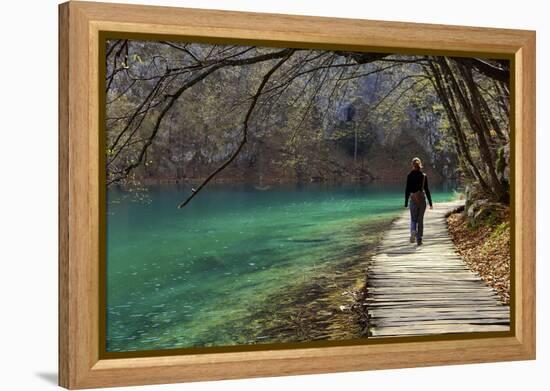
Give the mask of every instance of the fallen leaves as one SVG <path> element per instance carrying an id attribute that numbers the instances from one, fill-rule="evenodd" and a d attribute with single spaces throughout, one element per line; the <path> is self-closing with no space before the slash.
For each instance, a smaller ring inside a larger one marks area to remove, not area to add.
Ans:
<path id="1" fill-rule="evenodd" d="M 498 220 L 489 224 L 481 224 L 474 228 L 469 227 L 467 217 L 461 213 L 455 213 L 450 215 L 447 220 L 451 237 L 458 251 L 470 269 L 480 275 L 483 280 L 497 291 L 503 303 L 509 304 L 510 298 L 510 241 L 509 210 L 499 214 Z"/>

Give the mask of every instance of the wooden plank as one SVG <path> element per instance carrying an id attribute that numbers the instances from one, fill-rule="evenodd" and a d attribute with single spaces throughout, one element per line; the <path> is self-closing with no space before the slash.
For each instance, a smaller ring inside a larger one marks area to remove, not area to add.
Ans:
<path id="1" fill-rule="evenodd" d="M 446 306 L 450 308 L 457 309 L 462 308 L 474 308 L 480 305 L 490 306 L 493 302 L 492 300 L 478 301 L 479 302 L 467 301 L 462 302 L 444 301 L 440 300 L 438 301 L 426 302 L 422 302 L 418 303 L 410 302 L 405 305 L 403 303 L 387 302 L 373 302 L 375 301 L 369 303 L 369 308 L 384 307 L 386 308 L 391 307 L 396 309 L 396 311 L 401 308 L 411 308 L 422 307 L 420 308 Z"/>
<path id="2" fill-rule="evenodd" d="M 421 278 L 431 278 L 443 280 L 451 280 L 455 279 L 461 281 L 477 281 L 481 278 L 470 272 L 457 272 L 453 271 L 444 273 L 440 272 L 435 273 L 430 270 L 420 270 L 416 269 L 415 271 L 397 272 L 399 271 L 389 272 L 377 272 L 375 276 L 371 277 L 374 279 L 406 279 L 415 280 Z"/>
<path id="3" fill-rule="evenodd" d="M 389 296 L 384 294 L 373 294 L 368 296 L 373 303 L 384 303 L 382 302 L 394 303 L 427 302 L 432 303 L 436 301 L 444 301 L 452 303 L 458 303 L 465 302 L 472 303 L 484 301 L 491 303 L 497 302 L 491 299 L 499 297 L 490 295 L 492 296 L 483 295 L 481 298 L 480 295 L 469 295 L 468 297 L 464 297 L 461 295 L 446 295 L 442 294 L 434 295 L 418 295 L 414 296 L 408 295 L 393 295 Z"/>
<path id="4" fill-rule="evenodd" d="M 467 293 L 456 292 L 454 293 L 439 292 L 435 293 L 421 293 L 411 294 L 409 293 L 405 294 L 395 293 L 391 294 L 387 293 L 382 294 L 378 293 L 371 293 L 367 295 L 379 302 L 384 301 L 393 301 L 395 302 L 402 301 L 406 302 L 411 301 L 431 301 L 440 299 L 459 300 L 471 299 L 474 300 L 483 300 L 479 296 L 479 292 Z M 493 297 L 497 299 L 499 297 L 496 293 L 490 292 L 488 297 Z"/>
<path id="5" fill-rule="evenodd" d="M 413 325 L 416 327 L 420 327 L 424 325 L 447 324 L 447 325 L 454 324 L 494 324 L 505 325 L 509 324 L 508 318 L 504 316 L 480 317 L 470 315 L 463 318 L 455 317 L 450 317 L 450 316 L 439 319 L 433 319 L 426 317 L 398 318 L 393 318 L 389 317 L 381 319 L 380 320 L 375 327 L 380 328 L 384 327 L 403 326 L 409 326 Z"/>
<path id="6" fill-rule="evenodd" d="M 387 316 L 383 317 L 378 314 L 379 318 L 377 321 L 377 326 L 379 327 L 386 324 L 388 321 L 392 323 L 403 322 L 407 322 L 410 324 L 419 322 L 430 321 L 464 320 L 468 320 L 481 321 L 491 319 L 503 320 L 508 321 L 508 314 L 506 313 L 477 312 L 473 313 L 457 313 L 454 312 L 450 313 L 437 313 L 437 319 L 434 320 L 434 316 L 420 315 L 404 316 L 400 317 L 394 316 Z"/>
<path id="7" fill-rule="evenodd" d="M 418 327 L 404 326 L 393 326 L 375 327 L 371 329 L 372 336 L 376 337 L 399 336 L 421 335 L 432 334 L 469 333 L 474 332 L 507 331 L 509 330 L 509 325 L 492 325 L 470 324 L 451 324 L 449 325 L 422 325 Z"/>
<path id="8" fill-rule="evenodd" d="M 457 207 L 459 202 L 437 204 L 436 213 L 427 212 L 425 218 L 425 229 L 424 246 L 409 243 L 408 212 L 404 212 L 384 236 L 377 253 L 372 259 L 368 267 L 367 294 L 365 303 L 370 319 L 370 336 L 377 337 L 408 335 L 426 335 L 448 333 L 496 331 L 509 330 L 510 312 L 508 307 L 501 304 L 498 294 L 484 283 L 478 275 L 470 271 L 456 252 L 448 234 L 444 217 L 446 212 Z"/>
<path id="9" fill-rule="evenodd" d="M 376 293 L 393 294 L 393 293 L 404 294 L 424 294 L 444 292 L 449 293 L 469 293 L 478 292 L 478 290 L 476 289 L 466 287 L 462 288 L 457 287 L 447 288 L 441 288 L 438 286 L 433 287 L 429 286 L 406 286 L 402 287 L 372 287 L 366 294 Z M 494 293 L 494 291 L 489 289 L 485 289 L 489 293 Z"/>
<path id="10" fill-rule="evenodd" d="M 472 287 L 479 283 L 479 281 L 468 281 L 464 282 L 456 281 L 448 282 L 450 281 L 431 281 L 426 279 L 419 281 L 414 281 L 415 286 L 420 287 L 440 286 L 445 287 Z M 381 287 L 410 287 L 414 284 L 410 280 L 404 280 L 402 281 L 398 280 L 382 279 L 376 281 L 376 286 Z M 374 279 L 370 281 L 374 284 Z"/>

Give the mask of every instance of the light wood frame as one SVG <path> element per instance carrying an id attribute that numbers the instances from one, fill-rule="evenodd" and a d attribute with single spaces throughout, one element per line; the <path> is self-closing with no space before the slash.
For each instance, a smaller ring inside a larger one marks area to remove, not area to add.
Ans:
<path id="1" fill-rule="evenodd" d="M 535 359 L 535 32 L 529 31 L 313 17 L 81 2 L 70 2 L 59 5 L 59 293 L 59 384 L 70 389 L 298 374 L 302 374 L 529 359 Z M 212 39 L 257 40 L 268 46 L 304 44 L 328 48 L 348 47 L 358 50 L 466 55 L 480 53 L 509 56 L 513 63 L 513 77 L 511 122 L 515 133 L 514 223 L 513 228 L 514 306 L 511 337 L 402 342 L 397 339 L 394 343 L 197 354 L 131 358 L 101 359 L 98 351 L 100 223 L 100 172 L 98 74 L 100 31 L 151 33 Z"/>

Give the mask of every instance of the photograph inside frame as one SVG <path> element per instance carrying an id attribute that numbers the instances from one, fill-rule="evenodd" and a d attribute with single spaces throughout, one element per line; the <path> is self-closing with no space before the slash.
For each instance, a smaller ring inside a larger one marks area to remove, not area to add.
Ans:
<path id="1" fill-rule="evenodd" d="M 199 43 L 121 38 L 105 40 L 104 111 L 106 222 L 105 287 L 105 351 L 132 352 L 173 349 L 451 335 L 510 331 L 511 212 L 512 134 L 510 127 L 510 61 L 501 59 Z"/>

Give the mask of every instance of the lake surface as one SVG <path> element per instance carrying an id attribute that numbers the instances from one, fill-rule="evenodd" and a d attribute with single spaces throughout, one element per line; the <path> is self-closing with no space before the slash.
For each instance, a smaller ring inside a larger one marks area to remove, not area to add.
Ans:
<path id="1" fill-rule="evenodd" d="M 369 185 L 324 186 L 320 185 L 273 187 L 267 190 L 258 190 L 251 186 L 232 186 L 212 185 L 206 188 L 184 209 L 175 208 L 189 193 L 189 188 L 178 185 L 152 186 L 140 197 L 113 187 L 108 193 L 107 230 L 107 351 L 132 351 L 244 344 L 262 342 L 277 342 L 262 332 L 264 318 L 269 316 L 265 306 L 277 306 L 283 292 L 296 292 L 296 287 L 313 279 L 351 255 L 361 258 L 364 248 L 356 245 L 360 234 L 370 222 L 393 219 L 403 209 L 404 189 Z M 454 195 L 451 187 L 435 187 L 431 189 L 434 202 L 451 200 Z"/>

